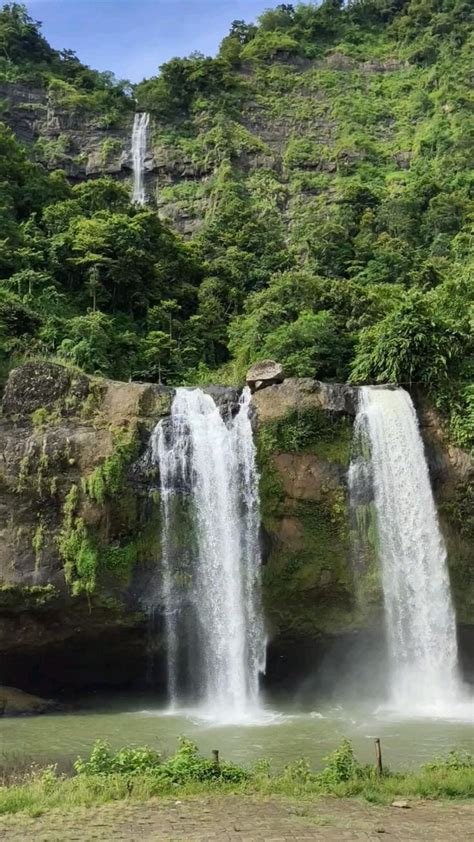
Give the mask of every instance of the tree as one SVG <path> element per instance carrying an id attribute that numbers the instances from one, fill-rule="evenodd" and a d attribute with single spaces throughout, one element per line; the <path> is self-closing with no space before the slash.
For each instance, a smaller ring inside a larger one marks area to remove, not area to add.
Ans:
<path id="1" fill-rule="evenodd" d="M 412 290 L 401 304 L 374 326 L 361 331 L 352 368 L 352 381 L 357 382 L 370 382 L 408 384 L 416 382 L 430 386 L 447 381 L 463 357 L 469 339 L 448 320 L 436 312 L 429 298 L 418 290 Z"/>

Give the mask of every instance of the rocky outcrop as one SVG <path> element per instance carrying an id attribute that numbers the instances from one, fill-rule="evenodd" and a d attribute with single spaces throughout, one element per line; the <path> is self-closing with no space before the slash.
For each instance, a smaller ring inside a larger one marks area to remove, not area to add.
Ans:
<path id="1" fill-rule="evenodd" d="M 356 416 L 357 389 L 346 385 L 327 384 L 308 378 L 289 378 L 253 396 L 253 401 L 260 423 L 284 418 L 285 414 L 292 411 L 321 410 L 345 414 L 349 416 Z M 250 371 L 247 376 L 248 383 Z"/>
<path id="2" fill-rule="evenodd" d="M 15 688 L 0 686 L 0 717 L 5 716 L 14 716 L 35 715 L 53 711 L 58 709 L 58 705 L 54 701 L 40 698 L 36 696 L 29 694 Z"/>
<path id="3" fill-rule="evenodd" d="M 252 392 L 258 391 L 260 389 L 266 388 L 273 385 L 282 383 L 285 378 L 284 371 L 282 365 L 272 360 L 264 360 L 264 361 L 256 363 L 248 370 L 246 377 L 246 382 Z"/>
<path id="4" fill-rule="evenodd" d="M 46 651 L 64 665 L 63 649 L 99 648 L 105 661 L 115 664 L 116 671 L 102 667 L 105 682 L 114 684 L 130 652 L 130 661 L 137 661 L 137 645 L 145 659 L 146 622 L 141 609 L 141 598 L 160 554 L 159 502 L 150 491 L 141 458 L 147 446 L 151 431 L 161 416 L 169 415 L 173 389 L 149 384 L 120 383 L 87 377 L 63 366 L 44 363 L 30 363 L 12 372 L 4 392 L 0 432 L 0 657 L 2 664 L 2 679 L 34 691 L 38 686 L 22 684 L 18 672 L 28 680 Z"/>

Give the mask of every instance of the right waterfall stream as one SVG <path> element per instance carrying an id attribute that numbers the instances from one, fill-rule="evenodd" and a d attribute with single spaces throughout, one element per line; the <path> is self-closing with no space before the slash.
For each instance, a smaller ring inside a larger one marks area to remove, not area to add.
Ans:
<path id="1" fill-rule="evenodd" d="M 380 566 L 385 608 L 385 617 L 389 657 L 389 706 L 407 715 L 429 713 L 448 716 L 463 694 L 458 675 L 456 625 L 449 580 L 446 549 L 439 525 L 415 409 L 409 394 L 400 388 L 361 387 L 354 433 L 354 454 L 349 473 L 349 483 L 353 507 L 362 499 L 371 499 L 375 510 L 375 544 Z"/>

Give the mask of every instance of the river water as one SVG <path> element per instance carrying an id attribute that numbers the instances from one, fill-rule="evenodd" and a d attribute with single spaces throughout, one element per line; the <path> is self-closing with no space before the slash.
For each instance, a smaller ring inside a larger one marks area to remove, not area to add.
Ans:
<path id="1" fill-rule="evenodd" d="M 381 737 L 384 763 L 392 769 L 413 768 L 454 748 L 461 748 L 474 754 L 474 729 L 469 710 L 459 710 L 460 719 L 406 719 L 394 718 L 374 705 L 340 704 L 328 702 L 298 710 L 288 707 L 264 708 L 258 719 L 247 724 L 217 726 L 197 718 L 193 713 L 169 714 L 154 707 L 152 697 L 126 697 L 120 696 L 111 701 L 95 699 L 94 706 L 83 707 L 71 713 L 0 720 L 0 763 L 4 768 L 23 767 L 33 762 L 40 764 L 58 763 L 61 769 L 68 769 L 78 754 L 86 755 L 96 739 L 107 739 L 114 749 L 124 745 L 148 745 L 167 755 L 175 750 L 178 737 L 182 735 L 193 739 L 205 755 L 218 748 L 222 757 L 248 766 L 260 758 L 270 759 L 275 770 L 303 756 L 308 758 L 314 769 L 322 767 L 324 757 L 338 746 L 345 736 L 352 740 L 358 760 L 367 764 L 373 761 L 373 737 Z"/>

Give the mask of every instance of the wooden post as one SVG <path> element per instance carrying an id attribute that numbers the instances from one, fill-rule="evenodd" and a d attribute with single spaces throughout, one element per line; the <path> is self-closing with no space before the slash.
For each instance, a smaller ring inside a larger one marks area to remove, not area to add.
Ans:
<path id="1" fill-rule="evenodd" d="M 213 761 L 216 766 L 219 766 L 219 752 L 217 749 L 213 749 L 212 751 L 212 755 Z"/>
<path id="2" fill-rule="evenodd" d="M 380 739 L 375 737 L 375 753 L 376 761 L 375 770 L 377 775 L 380 776 L 383 774 L 382 758 L 381 749 Z"/>

